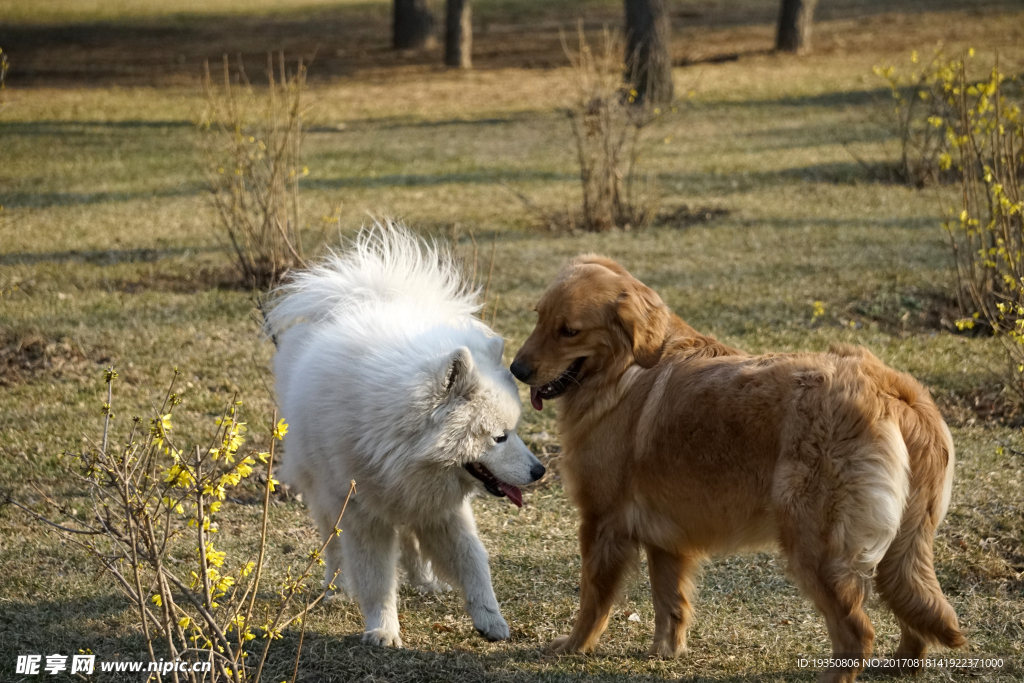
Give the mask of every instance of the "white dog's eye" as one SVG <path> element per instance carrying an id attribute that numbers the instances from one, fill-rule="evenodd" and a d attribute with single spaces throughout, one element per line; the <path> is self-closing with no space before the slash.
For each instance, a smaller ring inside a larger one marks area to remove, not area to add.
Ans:
<path id="1" fill-rule="evenodd" d="M 495 443 L 501 443 L 506 441 L 508 436 L 507 432 L 502 434 L 495 436 L 492 437 Z"/>

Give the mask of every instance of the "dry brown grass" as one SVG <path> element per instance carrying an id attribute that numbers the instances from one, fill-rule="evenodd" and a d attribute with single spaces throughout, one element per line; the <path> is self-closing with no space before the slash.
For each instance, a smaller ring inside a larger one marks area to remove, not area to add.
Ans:
<path id="1" fill-rule="evenodd" d="M 842 0 L 820 9 L 814 54 L 803 60 L 770 55 L 775 6 L 749 0 L 713 5 L 680 0 L 674 28 L 678 86 L 694 84 L 697 94 L 648 160 L 671 206 L 710 207 L 729 212 L 705 223 L 598 234 L 537 234 L 533 219 L 501 184 L 512 183 L 545 208 L 564 206 L 580 192 L 564 111 L 567 70 L 558 32 L 584 14 L 589 39 L 621 19 L 621 2 L 481 5 L 473 73 L 444 73 L 435 54 L 409 62 L 387 50 L 387 5 L 322 7 L 309 15 L 157 17 L 104 26 L 4 24 L 0 34 L 13 68 L 0 121 L 4 144 L 0 200 L 5 206 L 0 282 L 35 283 L 0 305 L 5 340 L 36 333 L 51 341 L 72 335 L 88 357 L 98 348 L 122 369 L 124 404 L 149 412 L 149 387 L 167 380 L 172 363 L 183 369 L 181 429 L 205 423 L 236 390 L 245 392 L 253 424 L 269 421 L 273 404 L 267 378 L 270 348 L 260 340 L 249 293 L 220 283 L 229 254 L 218 246 L 191 124 L 204 105 L 198 84 L 203 61 L 240 51 L 248 63 L 260 64 L 269 49 L 307 55 L 320 42 L 310 88 L 322 125 L 309 132 L 311 175 L 304 191 L 312 222 L 333 212 L 340 191 L 347 199 L 340 216 L 347 231 L 366 220 L 366 210 L 397 215 L 440 236 L 458 226 L 458 250 L 470 260 L 474 231 L 482 268 L 497 245 L 489 296 L 500 297 L 495 324 L 515 350 L 533 326 L 532 306 L 564 261 L 582 251 L 601 251 L 625 264 L 689 322 L 749 351 L 822 350 L 835 342 L 865 344 L 891 365 L 919 376 L 957 420 L 958 467 L 951 512 L 936 541 L 940 580 L 962 618 L 973 650 L 1024 654 L 1020 495 L 1024 440 L 1009 421 L 982 411 L 1003 358 L 998 344 L 926 323 L 934 291 L 949 296 L 953 276 L 933 193 L 872 181 L 852 159 L 843 142 L 871 163 L 893 158 L 892 139 L 865 122 L 875 103 L 870 68 L 944 39 L 950 51 L 982 42 L 1001 50 L 1007 71 L 1024 64 L 1020 8 L 938 1 L 910 5 Z M 597 656 L 544 658 L 540 647 L 572 624 L 578 578 L 575 514 L 556 478 L 528 495 L 522 512 L 485 498 L 474 503 L 482 538 L 491 554 L 495 590 L 514 633 L 512 642 L 488 645 L 475 635 L 456 594 L 424 597 L 403 590 L 400 605 L 406 650 L 384 652 L 359 645 L 361 618 L 353 601 L 315 611 L 308 623 L 299 678 L 320 681 L 691 680 L 812 681 L 817 673 L 794 668 L 797 653 L 827 651 L 823 623 L 770 554 L 718 559 L 705 568 L 689 654 L 674 662 L 644 659 L 653 616 L 642 576 L 630 583 Z M 84 558 L 5 508 L 0 510 L 0 671 L 11 671 L 18 652 L 73 652 L 84 646 L 109 656 L 145 652 L 131 614 L 113 588 L 84 569 Z M 98 371 L 85 366 L 56 379 L 44 372 L 0 391 L 0 474 L 8 485 L 77 501 L 80 493 L 59 478 L 54 455 L 95 434 Z M 268 581 L 277 581 L 302 547 L 315 545 L 317 535 L 302 504 L 283 501 L 270 508 Z M 234 555 L 251 555 L 258 515 L 251 490 L 224 505 L 222 522 Z M 558 451 L 552 412 L 526 412 L 521 430 L 547 459 Z M 871 606 L 880 652 L 892 652 L 899 629 L 882 609 Z M 299 634 L 288 630 L 271 671 L 289 679 Z M 812 322 L 813 302 L 821 300 L 826 313 Z M 932 671 L 919 680 L 949 680 Z"/>

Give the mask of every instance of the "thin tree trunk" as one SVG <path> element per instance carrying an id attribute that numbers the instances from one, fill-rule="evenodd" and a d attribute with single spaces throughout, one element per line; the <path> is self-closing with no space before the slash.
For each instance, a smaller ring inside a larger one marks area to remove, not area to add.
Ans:
<path id="1" fill-rule="evenodd" d="M 430 47 L 434 42 L 434 19 L 427 0 L 394 0 L 393 11 L 393 45 L 395 49 L 420 49 Z"/>
<path id="2" fill-rule="evenodd" d="M 811 37 L 814 11 L 818 0 L 782 0 L 779 14 L 776 43 L 776 50 L 800 54 L 807 54 L 811 48 Z"/>
<path id="3" fill-rule="evenodd" d="M 672 100 L 674 92 L 669 48 L 671 32 L 671 25 L 667 7 L 667 0 L 625 0 L 625 16 L 627 43 L 625 59 L 626 67 L 626 79 L 637 93 L 636 100 L 652 103 L 666 103 Z"/>
<path id="4" fill-rule="evenodd" d="M 465 69 L 472 68 L 471 52 L 472 44 L 472 32 L 470 0 L 447 0 L 446 9 L 445 64 L 449 66 Z"/>

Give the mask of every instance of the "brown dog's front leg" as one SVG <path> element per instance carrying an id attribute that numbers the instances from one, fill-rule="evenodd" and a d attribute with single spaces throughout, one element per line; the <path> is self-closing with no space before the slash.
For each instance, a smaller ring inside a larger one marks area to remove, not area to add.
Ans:
<path id="1" fill-rule="evenodd" d="M 636 554 L 636 543 L 627 537 L 602 527 L 601 519 L 585 518 L 581 524 L 580 531 L 581 560 L 582 566 L 580 585 L 580 610 L 570 635 L 556 638 L 549 647 L 553 653 L 590 652 L 607 626 L 610 611 L 626 569 Z"/>

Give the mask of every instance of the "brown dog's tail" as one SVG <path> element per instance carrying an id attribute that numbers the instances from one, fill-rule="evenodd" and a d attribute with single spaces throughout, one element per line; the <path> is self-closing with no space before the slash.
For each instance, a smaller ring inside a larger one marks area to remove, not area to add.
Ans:
<path id="1" fill-rule="evenodd" d="M 936 529 L 944 518 L 950 501 L 955 456 L 952 435 L 925 389 L 905 376 L 899 376 L 901 404 L 897 408 L 900 429 L 908 449 L 910 464 L 910 495 L 896 536 L 877 568 L 876 583 L 878 591 L 897 617 L 904 632 L 900 650 L 905 654 L 922 655 L 926 644 L 939 643 L 948 647 L 961 647 L 966 641 L 960 630 L 956 613 L 943 595 L 933 567 L 933 542 Z"/>

